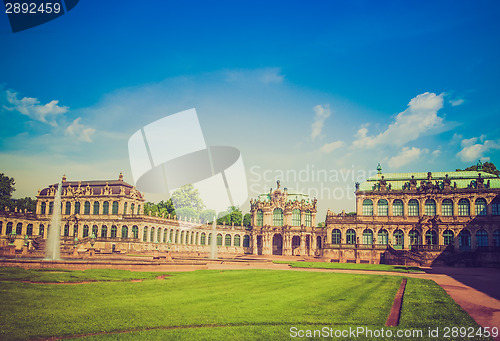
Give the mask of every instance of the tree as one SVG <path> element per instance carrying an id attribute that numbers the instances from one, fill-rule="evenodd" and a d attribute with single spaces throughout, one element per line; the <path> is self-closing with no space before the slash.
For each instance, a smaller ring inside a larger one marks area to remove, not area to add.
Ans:
<path id="1" fill-rule="evenodd" d="M 498 178 L 500 174 L 500 170 L 498 170 L 494 164 L 490 162 L 485 162 L 482 166 L 484 172 L 496 175 Z M 473 165 L 469 167 L 468 167 L 463 170 L 459 169 L 456 169 L 456 171 L 477 171 L 477 169 L 478 165 Z"/>
<path id="2" fill-rule="evenodd" d="M 213 221 L 216 216 L 216 211 L 211 209 L 204 209 L 200 214 L 200 218 L 202 222 L 202 223 L 206 223 L 213 222 Z"/>
<path id="3" fill-rule="evenodd" d="M 174 205 L 176 210 L 180 208 L 189 207 L 193 208 L 199 214 L 203 209 L 205 207 L 198 191 L 192 184 L 190 184 L 181 187 L 173 192 L 172 195 L 171 200 Z"/>
<path id="4" fill-rule="evenodd" d="M 26 198 L 17 199 L 13 199 L 14 206 L 20 211 L 35 212 L 36 210 L 36 200 L 33 199 L 29 197 L 24 197 Z"/>
<path id="5" fill-rule="evenodd" d="M 251 215 L 250 213 L 246 213 L 243 218 L 243 225 L 247 227 L 251 226 Z"/>
<path id="6" fill-rule="evenodd" d="M 183 207 L 176 210 L 177 214 L 177 219 L 181 220 L 185 220 L 189 221 L 190 220 L 196 221 L 199 217 L 199 213 L 192 207 Z"/>
<path id="7" fill-rule="evenodd" d="M 0 210 L 4 210 L 6 206 L 10 211 L 11 210 L 15 207 L 11 199 L 12 194 L 15 190 L 15 183 L 14 178 L 10 178 L 2 173 L 0 173 Z"/>
<path id="8" fill-rule="evenodd" d="M 230 206 L 227 211 L 220 212 L 218 216 L 217 223 L 221 225 L 225 223 L 226 225 L 230 225 L 232 224 L 237 225 L 241 225 L 243 217 L 241 210 L 238 207 L 234 206 Z"/>

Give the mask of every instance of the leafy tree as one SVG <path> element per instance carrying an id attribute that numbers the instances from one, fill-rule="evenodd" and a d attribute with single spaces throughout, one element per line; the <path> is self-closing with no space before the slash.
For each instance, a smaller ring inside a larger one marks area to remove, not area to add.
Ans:
<path id="1" fill-rule="evenodd" d="M 173 192 L 171 199 L 177 211 L 180 208 L 189 207 L 193 208 L 199 214 L 203 209 L 205 207 L 197 189 L 191 184 L 183 186 L 182 187 Z"/>
<path id="2" fill-rule="evenodd" d="M 485 162 L 483 165 L 483 171 L 487 173 L 493 174 L 499 177 L 500 173 L 500 169 L 499 171 L 494 164 L 490 162 Z M 477 165 L 473 165 L 469 167 L 468 167 L 463 170 L 459 169 L 456 169 L 456 171 L 477 171 Z"/>
<path id="3" fill-rule="evenodd" d="M 151 211 L 151 215 L 156 215 L 157 212 L 159 216 L 164 216 L 167 218 L 170 213 L 172 219 L 175 214 L 176 216 L 175 208 L 170 198 L 166 202 L 164 201 L 163 200 L 156 204 L 151 202 L 146 202 L 144 205 L 144 212 L 147 216 Z"/>
<path id="4" fill-rule="evenodd" d="M 231 219 L 230 212 L 226 211 L 221 211 L 220 213 L 219 211 L 217 222 L 218 225 L 224 225 L 222 224 L 229 225 L 231 224 Z"/>
<path id="5" fill-rule="evenodd" d="M 243 218 L 243 225 L 247 227 L 251 226 L 251 215 L 250 213 L 246 213 Z"/>
<path id="6" fill-rule="evenodd" d="M 14 178 L 10 178 L 2 173 L 0 173 L 0 210 L 4 211 L 6 206 L 9 210 L 13 210 L 14 205 L 11 199 L 12 194 L 15 190 L 15 183 Z"/>
<path id="7" fill-rule="evenodd" d="M 33 199 L 29 197 L 24 197 L 26 198 L 17 199 L 13 199 L 14 204 L 16 208 L 20 211 L 35 212 L 36 210 L 36 200 Z"/>
<path id="8" fill-rule="evenodd" d="M 229 225 L 233 224 L 236 225 L 241 225 L 243 217 L 243 215 L 241 211 L 238 207 L 234 206 L 230 206 L 227 211 L 220 212 L 218 216 L 217 223 L 220 224 L 226 223 L 224 224 Z"/>
<path id="9" fill-rule="evenodd" d="M 200 213 L 200 218 L 203 224 L 204 223 L 213 222 L 214 218 L 215 217 L 216 217 L 216 210 L 206 209 Z"/>
<path id="10" fill-rule="evenodd" d="M 179 208 L 176 210 L 177 214 L 177 218 L 180 220 L 185 220 L 189 221 L 190 219 L 193 220 L 197 220 L 199 217 L 199 213 L 192 207 L 181 207 L 183 208 Z"/>
<path id="11" fill-rule="evenodd" d="M 325 225 L 325 223 L 324 222 L 320 222 L 316 225 L 319 227 L 324 227 Z"/>

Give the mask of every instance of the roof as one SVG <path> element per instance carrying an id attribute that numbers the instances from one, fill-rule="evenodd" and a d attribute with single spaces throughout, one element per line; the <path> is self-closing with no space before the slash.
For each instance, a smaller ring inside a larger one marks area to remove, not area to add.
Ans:
<path id="1" fill-rule="evenodd" d="M 119 195 L 123 187 L 125 195 L 129 195 L 135 191 L 139 197 L 139 198 L 143 198 L 142 194 L 132 185 L 127 183 L 122 180 L 94 180 L 90 181 L 62 181 L 62 189 L 65 190 L 71 186 L 74 190 L 79 187 L 84 189 L 90 187 L 93 191 L 94 195 L 98 195 L 104 192 L 103 190 L 107 185 L 111 190 L 110 194 L 115 195 Z M 39 195 L 48 195 L 50 187 L 57 188 L 58 184 L 57 183 L 45 188 L 40 191 Z"/>

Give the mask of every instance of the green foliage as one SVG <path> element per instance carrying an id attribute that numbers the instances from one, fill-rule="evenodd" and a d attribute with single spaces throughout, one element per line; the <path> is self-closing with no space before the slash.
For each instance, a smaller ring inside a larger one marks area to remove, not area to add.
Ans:
<path id="1" fill-rule="evenodd" d="M 17 199 L 13 199 L 14 205 L 19 211 L 23 211 L 32 212 L 34 213 L 36 210 L 36 200 L 33 199 L 29 197 L 24 197 L 26 198 Z"/>
<path id="2" fill-rule="evenodd" d="M 177 210 L 180 208 L 189 207 L 193 208 L 196 212 L 200 213 L 203 209 L 205 207 L 197 189 L 191 184 L 181 187 L 172 193 L 171 199 L 174 205 Z"/>
<path id="3" fill-rule="evenodd" d="M 12 194 L 15 190 L 15 183 L 14 178 L 11 178 L 7 176 L 2 173 L 0 173 L 0 210 L 3 211 L 7 206 L 9 210 L 11 210 L 15 207 L 11 199 Z"/>
<path id="4" fill-rule="evenodd" d="M 243 216 L 242 212 L 239 208 L 235 206 L 230 206 L 227 211 L 220 212 L 218 216 L 217 223 L 217 224 L 221 225 L 223 224 L 227 225 L 231 225 L 232 224 L 240 226 L 242 222 Z"/>
<path id="5" fill-rule="evenodd" d="M 158 212 L 158 216 L 163 216 L 163 215 L 167 218 L 170 213 L 170 215 L 172 219 L 175 214 L 176 216 L 175 208 L 173 204 L 171 199 L 166 200 L 168 201 L 163 201 L 163 200 L 156 204 L 151 202 L 146 202 L 144 205 L 144 214 L 149 215 L 150 211 L 152 215 L 156 215 L 156 212 Z"/>
<path id="6" fill-rule="evenodd" d="M 251 226 L 251 215 L 250 213 L 246 213 L 243 218 L 243 225 L 247 227 Z"/>
<path id="7" fill-rule="evenodd" d="M 183 208 L 179 208 L 176 210 L 177 214 L 177 219 L 181 220 L 185 220 L 189 221 L 190 219 L 195 221 L 199 219 L 199 214 L 194 208 L 190 207 L 181 207 Z"/>
<path id="8" fill-rule="evenodd" d="M 496 175 L 498 178 L 500 174 L 500 170 L 498 170 L 494 164 L 490 162 L 485 162 L 483 165 L 483 172 L 484 172 Z M 469 167 L 468 167 L 463 170 L 459 169 L 456 169 L 456 171 L 477 171 L 477 165 L 473 165 Z"/>
<path id="9" fill-rule="evenodd" d="M 204 209 L 200 214 L 200 218 L 202 223 L 206 223 L 213 222 L 213 221 L 216 216 L 216 211 L 211 209 Z"/>
<path id="10" fill-rule="evenodd" d="M 324 227 L 325 226 L 325 222 L 320 222 L 316 225 L 319 227 Z"/>

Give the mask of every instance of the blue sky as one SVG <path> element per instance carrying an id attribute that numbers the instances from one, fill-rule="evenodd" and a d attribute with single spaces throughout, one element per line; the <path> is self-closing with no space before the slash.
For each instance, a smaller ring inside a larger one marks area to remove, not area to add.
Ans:
<path id="1" fill-rule="evenodd" d="M 500 4 L 496 1 L 347 2 L 343 1 L 305 2 L 186 2 L 152 1 L 141 3 L 117 1 L 81 1 L 72 11 L 44 25 L 13 34 L 5 14 L 0 15 L 0 42 L 3 50 L 0 59 L 0 171 L 16 179 L 16 197 L 36 195 L 36 189 L 58 181 L 63 173 L 70 179 L 114 179 L 122 171 L 127 181 L 132 182 L 126 140 L 139 128 L 166 115 L 195 107 L 208 144 L 236 146 L 242 151 L 251 197 L 274 186 L 274 178 L 279 177 L 283 186 L 319 197 L 319 221 L 323 219 L 326 209 L 354 211 L 354 181 L 361 180 L 381 162 L 384 172 L 451 171 L 474 164 L 480 159 L 498 163 L 500 152 L 499 116 Z"/>

